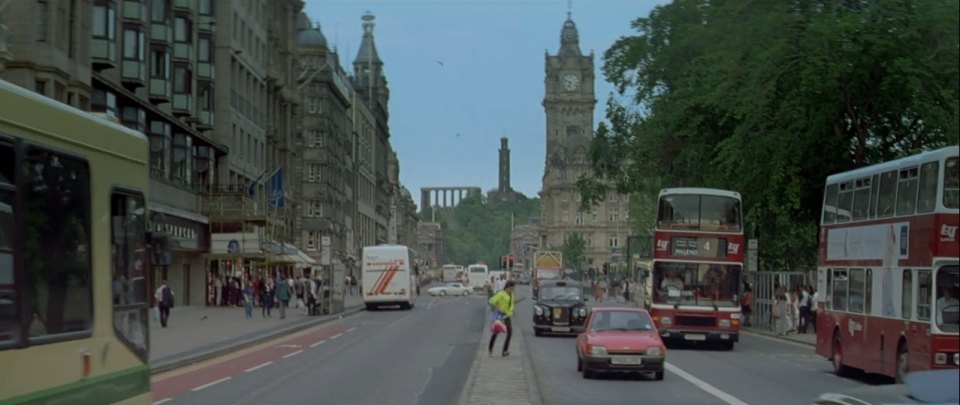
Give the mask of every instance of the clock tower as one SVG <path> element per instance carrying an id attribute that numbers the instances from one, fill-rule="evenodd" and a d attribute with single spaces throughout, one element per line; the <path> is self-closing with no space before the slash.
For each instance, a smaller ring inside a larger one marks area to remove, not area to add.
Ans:
<path id="1" fill-rule="evenodd" d="M 560 33 L 560 48 L 557 55 L 545 54 L 545 95 L 542 103 L 546 118 L 546 147 L 545 166 L 541 192 L 541 224 L 540 249 L 559 250 L 567 238 L 578 233 L 587 243 L 585 265 L 595 267 L 610 260 L 612 238 L 617 237 L 616 217 L 602 205 L 592 212 L 579 213 L 580 195 L 576 180 L 582 175 L 590 176 L 591 170 L 589 150 L 593 136 L 594 112 L 596 104 L 594 84 L 595 80 L 594 54 L 585 55 L 581 53 L 577 28 L 569 13 Z"/>

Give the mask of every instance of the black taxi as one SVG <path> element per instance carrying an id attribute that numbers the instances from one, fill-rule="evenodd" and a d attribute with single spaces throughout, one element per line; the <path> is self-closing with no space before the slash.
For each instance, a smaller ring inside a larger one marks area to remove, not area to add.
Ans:
<path id="1" fill-rule="evenodd" d="M 535 335 L 540 336 L 545 333 L 556 334 L 565 334 L 576 335 L 583 332 L 588 313 L 583 284 L 573 280 L 541 280 L 539 287 L 539 293 L 534 305 L 533 317 Z"/>

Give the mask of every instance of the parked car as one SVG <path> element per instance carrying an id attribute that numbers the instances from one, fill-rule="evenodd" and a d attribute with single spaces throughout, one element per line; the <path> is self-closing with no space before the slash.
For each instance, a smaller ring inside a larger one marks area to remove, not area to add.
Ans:
<path id="1" fill-rule="evenodd" d="M 825 393 L 814 401 L 814 405 L 851 405 L 896 404 L 937 404 L 960 403 L 960 374 L 955 368 L 946 370 L 933 370 L 912 372 L 904 376 L 904 384 L 898 384 L 879 386 L 860 387 L 833 393 Z"/>
<path id="2" fill-rule="evenodd" d="M 430 288 L 428 291 L 429 294 L 433 296 L 442 296 L 449 295 L 468 296 L 470 293 L 470 287 L 466 286 L 461 283 L 447 283 L 442 285 Z"/>
<path id="3" fill-rule="evenodd" d="M 576 342 L 577 358 L 577 370 L 582 373 L 583 378 L 590 378 L 594 372 L 647 373 L 653 373 L 656 380 L 663 380 L 666 354 L 666 348 L 648 312 L 644 309 L 624 307 L 593 308 L 588 319 L 585 332 L 579 335 Z"/>
<path id="4" fill-rule="evenodd" d="M 583 285 L 579 282 L 567 280 L 542 280 L 539 287 L 539 294 L 536 299 L 533 316 L 535 336 L 540 336 L 545 333 L 570 334 L 577 334 L 583 332 L 588 313 L 588 309 L 585 303 L 586 299 L 583 289 Z"/>

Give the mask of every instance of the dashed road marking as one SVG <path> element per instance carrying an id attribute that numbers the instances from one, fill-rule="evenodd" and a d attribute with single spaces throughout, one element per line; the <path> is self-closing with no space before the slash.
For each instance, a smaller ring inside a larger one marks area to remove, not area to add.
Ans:
<path id="1" fill-rule="evenodd" d="M 335 339 L 341 336 L 342 336 L 343 333 L 338 333 L 330 337 L 330 339 Z"/>
<path id="2" fill-rule="evenodd" d="M 208 388 L 221 382 L 223 382 L 231 379 L 231 377 L 225 377 L 207 384 L 202 385 L 198 387 L 192 389 L 191 391 L 195 392 Z"/>
<path id="3" fill-rule="evenodd" d="M 262 364 L 246 369 L 245 372 L 249 372 L 248 373 L 256 370 L 269 365 L 273 363 L 273 361 L 269 361 Z"/>
<path id="4" fill-rule="evenodd" d="M 273 347 L 275 348 L 302 348 L 302 346 L 301 345 L 293 344 L 280 344 L 282 345 L 277 345 Z"/>
<path id="5" fill-rule="evenodd" d="M 352 327 L 348 329 L 347 328 L 346 332 L 350 332 L 356 329 L 355 327 Z"/>
<path id="6" fill-rule="evenodd" d="M 153 403 L 153 405 L 159 405 L 168 402 L 172 400 L 172 398 L 167 398 L 160 400 Z"/>
<path id="7" fill-rule="evenodd" d="M 310 348 L 313 348 L 318 346 L 326 342 L 326 340 L 323 340 L 316 342 L 310 345 Z"/>
<path id="8" fill-rule="evenodd" d="M 670 363 L 665 363 L 665 368 L 675 374 L 701 389 L 730 405 L 749 405 L 746 403 L 733 396 L 690 374 L 676 366 Z"/>
<path id="9" fill-rule="evenodd" d="M 303 349 L 284 355 L 283 358 L 287 358 L 292 357 L 299 354 L 303 352 Z"/>

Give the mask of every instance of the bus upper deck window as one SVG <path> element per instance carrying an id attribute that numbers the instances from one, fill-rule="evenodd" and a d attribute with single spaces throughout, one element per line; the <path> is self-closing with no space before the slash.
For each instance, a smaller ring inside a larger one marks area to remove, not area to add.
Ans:
<path id="1" fill-rule="evenodd" d="M 943 186 L 943 203 L 944 207 L 952 209 L 960 208 L 960 158 L 956 157 L 946 159 L 945 164 Z"/>

